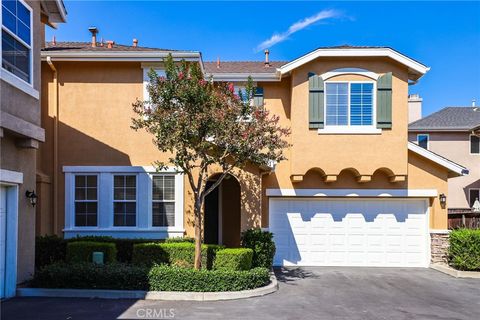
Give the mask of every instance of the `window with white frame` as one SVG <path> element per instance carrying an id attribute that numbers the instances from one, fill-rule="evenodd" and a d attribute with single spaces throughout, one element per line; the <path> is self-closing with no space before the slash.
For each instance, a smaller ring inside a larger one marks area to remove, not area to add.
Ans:
<path id="1" fill-rule="evenodd" d="M 98 206 L 98 181 L 96 175 L 75 175 L 75 200 L 74 211 L 75 227 L 86 227 L 97 226 Z"/>
<path id="2" fill-rule="evenodd" d="M 32 54 L 31 56 L 32 42 L 31 35 L 32 11 L 30 7 L 24 2 L 20 0 L 2 0 L 2 68 L 13 74 L 27 83 L 31 83 L 31 74 Z"/>
<path id="3" fill-rule="evenodd" d="M 469 207 L 472 208 L 476 200 L 480 200 L 480 188 L 470 188 L 469 191 Z"/>
<path id="4" fill-rule="evenodd" d="M 421 147 L 425 149 L 428 149 L 429 143 L 429 135 L 427 134 L 418 134 L 417 137 L 417 144 Z"/>
<path id="5" fill-rule="evenodd" d="M 374 107 L 373 103 L 374 95 L 374 86 L 373 82 L 325 82 L 325 111 L 326 117 L 325 126 L 373 126 L 374 122 Z"/>
<path id="6" fill-rule="evenodd" d="M 137 181 L 137 177 L 134 175 L 114 175 L 113 180 L 113 194 L 114 226 L 126 226 L 130 227 L 136 225 L 137 201 L 136 203 Z"/>
<path id="7" fill-rule="evenodd" d="M 166 227 L 175 225 L 175 177 L 172 175 L 152 175 L 152 226 L 157 227 Z"/>
<path id="8" fill-rule="evenodd" d="M 471 135 L 470 138 L 470 153 L 473 154 L 480 154 L 480 137 L 476 135 Z"/>

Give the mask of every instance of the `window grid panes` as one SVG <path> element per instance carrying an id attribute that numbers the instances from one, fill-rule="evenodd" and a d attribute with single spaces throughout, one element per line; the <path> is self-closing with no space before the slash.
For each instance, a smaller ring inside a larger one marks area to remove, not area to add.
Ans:
<path id="1" fill-rule="evenodd" d="M 326 89 L 326 125 L 332 125 L 337 126 L 341 125 L 345 126 L 348 125 L 348 83 L 328 83 Z"/>
<path id="2" fill-rule="evenodd" d="M 80 227 L 97 226 L 98 200 L 98 180 L 96 175 L 75 175 L 75 226 Z"/>
<path id="3" fill-rule="evenodd" d="M 358 82 L 349 83 L 347 82 L 331 82 L 326 84 L 325 96 L 326 102 L 326 120 L 325 122 L 327 126 L 372 126 L 374 121 L 373 98 L 373 94 L 374 84 L 369 82 L 364 83 Z"/>
<path id="4" fill-rule="evenodd" d="M 152 226 L 157 227 L 166 227 L 175 225 L 175 177 L 172 175 L 154 175 L 152 178 Z"/>
<path id="5" fill-rule="evenodd" d="M 114 216 L 114 226 L 136 226 L 137 204 L 136 199 L 137 181 L 135 175 L 114 175 L 114 188 L 113 192 L 114 196 L 113 206 Z"/>
<path id="6" fill-rule="evenodd" d="M 30 82 L 30 67 L 31 33 L 30 10 L 18 0 L 2 0 L 2 67 L 26 82 Z"/>
<path id="7" fill-rule="evenodd" d="M 350 88 L 350 125 L 354 126 L 363 125 L 373 125 L 373 83 L 351 83 Z"/>

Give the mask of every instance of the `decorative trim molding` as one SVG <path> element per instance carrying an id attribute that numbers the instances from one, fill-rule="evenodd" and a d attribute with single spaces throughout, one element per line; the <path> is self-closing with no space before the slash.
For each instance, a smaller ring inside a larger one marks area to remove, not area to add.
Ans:
<path id="1" fill-rule="evenodd" d="M 408 150 L 409 150 L 434 162 L 442 166 L 459 175 L 466 175 L 470 172 L 468 169 L 454 162 L 432 152 L 423 148 L 412 142 L 408 142 Z"/>
<path id="2" fill-rule="evenodd" d="M 34 139 L 44 143 L 45 140 L 45 130 L 39 126 L 25 120 L 17 117 L 6 112 L 0 111 L 0 126 L 4 128 L 24 136 L 25 137 Z"/>
<path id="3" fill-rule="evenodd" d="M 435 197 L 439 194 L 436 189 L 266 189 L 266 195 L 270 197 L 373 197 L 386 198 L 397 197 L 401 198 L 410 197 L 426 198 Z"/>
<path id="4" fill-rule="evenodd" d="M 14 87 L 20 90 L 34 98 L 34 99 L 39 100 L 40 95 L 38 90 L 34 89 L 32 85 L 20 79 L 6 70 L 0 67 L 0 76 L 1 80 L 2 80 Z"/>
<path id="5" fill-rule="evenodd" d="M 0 169 L 0 182 L 3 182 L 15 184 L 22 184 L 23 182 L 23 173 L 21 172 L 13 171 L 4 169 Z"/>

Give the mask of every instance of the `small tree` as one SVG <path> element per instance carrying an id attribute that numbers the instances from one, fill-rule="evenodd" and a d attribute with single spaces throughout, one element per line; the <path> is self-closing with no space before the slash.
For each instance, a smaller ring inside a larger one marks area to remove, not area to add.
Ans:
<path id="1" fill-rule="evenodd" d="M 150 101 L 138 101 L 133 104 L 133 110 L 139 116 L 133 120 L 133 130 L 144 129 L 153 135 L 153 142 L 161 152 L 169 152 L 168 161 L 156 161 L 155 165 L 159 171 L 169 164 L 174 166 L 187 176 L 194 198 L 195 258 L 195 269 L 201 269 L 202 216 L 205 197 L 219 185 L 222 181 L 235 167 L 242 168 L 249 163 L 260 165 L 266 165 L 273 161 L 285 160 L 283 150 L 290 145 L 283 138 L 289 134 L 289 129 L 278 126 L 279 117 L 271 115 L 260 106 L 256 106 L 251 103 L 254 89 L 250 77 L 245 92 L 235 94 L 233 84 L 206 81 L 198 64 L 183 61 L 177 65 L 170 56 L 165 61 L 166 77 L 159 77 L 152 69 L 149 74 L 150 82 L 147 87 L 150 97 Z M 219 178 L 207 188 L 208 173 L 211 166 L 218 166 L 221 170 Z"/>

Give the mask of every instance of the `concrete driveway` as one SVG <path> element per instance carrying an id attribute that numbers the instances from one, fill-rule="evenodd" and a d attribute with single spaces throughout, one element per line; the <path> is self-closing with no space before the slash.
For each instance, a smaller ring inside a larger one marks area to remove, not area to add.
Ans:
<path id="1" fill-rule="evenodd" d="M 41 298 L 14 298 L 1 303 L 1 319 L 132 319 L 319 319 L 480 319 L 480 279 L 457 279 L 430 269 L 352 268 L 330 268 L 303 268 L 281 269 L 276 271 L 280 284 L 279 291 L 264 297 L 230 301 L 208 302 L 172 302 L 164 301 L 80 299 Z"/>

